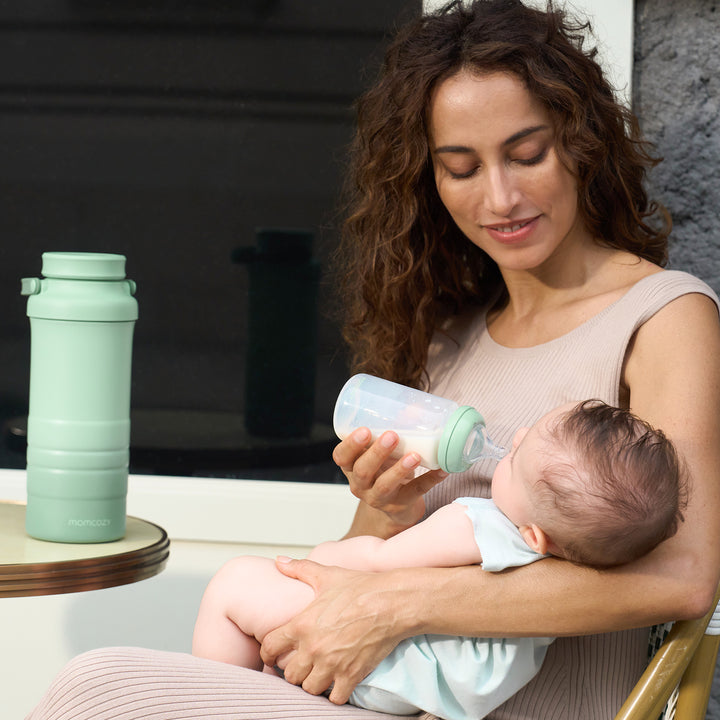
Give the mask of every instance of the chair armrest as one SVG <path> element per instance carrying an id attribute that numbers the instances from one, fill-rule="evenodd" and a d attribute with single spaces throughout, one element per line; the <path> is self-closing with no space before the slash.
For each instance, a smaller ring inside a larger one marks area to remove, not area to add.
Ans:
<path id="1" fill-rule="evenodd" d="M 662 712 L 670 696 L 682 678 L 704 636 L 705 631 L 720 599 L 720 586 L 716 592 L 713 608 L 701 619 L 676 622 L 670 632 L 617 714 L 614 720 L 657 720 Z M 713 643 L 716 650 L 718 643 Z"/>

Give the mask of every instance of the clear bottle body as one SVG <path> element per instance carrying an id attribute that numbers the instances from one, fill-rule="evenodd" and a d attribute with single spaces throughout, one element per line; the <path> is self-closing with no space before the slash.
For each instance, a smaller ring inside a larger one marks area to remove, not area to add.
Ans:
<path id="1" fill-rule="evenodd" d="M 428 469 L 442 468 L 449 472 L 458 472 L 470 467 L 468 452 L 474 453 L 473 462 L 483 456 L 481 444 L 486 443 L 485 423 L 477 411 L 451 400 L 365 374 L 358 374 L 349 379 L 339 394 L 333 417 L 334 430 L 340 439 L 344 439 L 357 427 L 368 427 L 375 441 L 384 431 L 391 430 L 398 434 L 399 442 L 392 456 L 396 460 L 410 452 L 420 455 L 420 465 Z"/>

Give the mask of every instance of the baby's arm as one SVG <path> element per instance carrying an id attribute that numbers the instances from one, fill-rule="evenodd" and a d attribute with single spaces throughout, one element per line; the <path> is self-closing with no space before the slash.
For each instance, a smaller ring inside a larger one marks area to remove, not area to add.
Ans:
<path id="1" fill-rule="evenodd" d="M 422 522 L 386 540 L 371 536 L 360 536 L 335 542 L 326 542 L 316 547 L 309 555 L 309 559 L 325 565 L 335 565 L 351 569 L 370 571 L 379 571 L 410 567 L 452 567 L 479 564 L 482 559 L 476 543 L 472 523 L 465 511 L 465 506 L 459 503 L 453 503 L 442 507 Z"/>

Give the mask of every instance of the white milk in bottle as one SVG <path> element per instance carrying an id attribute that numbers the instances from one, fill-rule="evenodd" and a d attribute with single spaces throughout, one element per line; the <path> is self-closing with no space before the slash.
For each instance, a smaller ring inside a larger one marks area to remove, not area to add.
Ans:
<path id="1" fill-rule="evenodd" d="M 396 432 L 400 440 L 392 456 L 397 459 L 410 452 L 416 452 L 421 458 L 420 464 L 427 469 L 441 468 L 447 472 L 462 472 L 482 458 L 500 459 L 506 454 L 505 450 L 494 445 L 487 434 L 483 417 L 474 408 L 412 388 L 365 374 L 359 374 L 350 378 L 338 396 L 333 416 L 334 431 L 342 440 L 358 427 L 368 427 L 374 440 L 387 430 Z"/>

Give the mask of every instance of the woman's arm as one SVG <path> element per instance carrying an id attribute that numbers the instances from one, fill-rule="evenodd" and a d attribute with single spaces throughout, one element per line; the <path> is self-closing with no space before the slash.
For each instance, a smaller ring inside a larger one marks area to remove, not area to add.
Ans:
<path id="1" fill-rule="evenodd" d="M 708 609 L 720 576 L 720 495 L 720 322 L 713 302 L 694 293 L 671 302 L 640 329 L 628 353 L 623 380 L 633 412 L 668 433 L 686 462 L 691 484 L 686 519 L 676 535 L 642 559 L 622 567 L 604 570 L 587 569 L 561 560 L 548 559 L 506 573 L 486 573 L 476 567 L 444 569 L 408 569 L 379 574 L 328 575 L 329 570 L 305 561 L 287 564 L 280 570 L 313 585 L 318 599 L 290 623 L 269 634 L 262 646 L 265 663 L 286 652 L 286 676 L 309 692 L 320 693 L 334 682 L 331 700 L 344 703 L 356 683 L 402 639 L 422 632 L 485 636 L 533 635 L 546 636 L 576 635 L 639 627 L 667 620 L 702 616 Z"/>
<path id="2" fill-rule="evenodd" d="M 655 565 L 666 577 L 667 589 L 678 583 L 678 596 L 671 596 L 680 606 L 676 617 L 701 616 L 709 607 L 720 576 L 720 419 L 720 326 L 716 305 L 708 298 L 699 294 L 688 294 L 670 303 L 640 328 L 627 355 L 624 376 L 629 393 L 629 405 L 633 412 L 665 432 L 674 443 L 686 465 L 690 482 L 689 501 L 684 521 L 675 537 L 659 549 Z"/>

